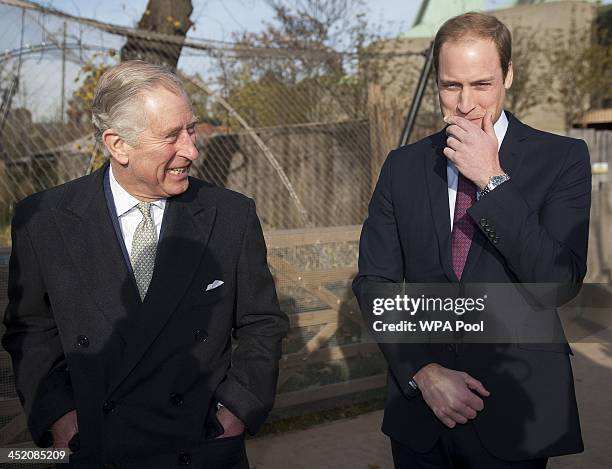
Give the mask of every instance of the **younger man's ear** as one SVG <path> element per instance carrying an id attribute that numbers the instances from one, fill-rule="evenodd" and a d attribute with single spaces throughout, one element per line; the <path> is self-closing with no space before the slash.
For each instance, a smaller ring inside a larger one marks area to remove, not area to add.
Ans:
<path id="1" fill-rule="evenodd" d="M 508 68 L 505 80 L 504 81 L 504 87 L 507 91 L 511 86 L 513 81 L 513 68 L 512 61 L 510 61 L 508 65 Z"/>

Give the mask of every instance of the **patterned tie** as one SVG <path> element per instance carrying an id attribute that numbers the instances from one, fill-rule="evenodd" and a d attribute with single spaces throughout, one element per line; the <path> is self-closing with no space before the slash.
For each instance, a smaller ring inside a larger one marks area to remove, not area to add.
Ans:
<path id="1" fill-rule="evenodd" d="M 475 228 L 472 220 L 467 213 L 467 209 L 471 207 L 476 199 L 476 186 L 459 172 L 457 192 L 451 241 L 453 267 L 458 279 L 461 279 L 465 264 L 471 244 L 473 235 Z"/>
<path id="2" fill-rule="evenodd" d="M 140 202 L 137 206 L 143 217 L 135 231 L 130 254 L 130 259 L 141 300 L 144 300 L 153 274 L 156 251 L 157 235 L 155 225 L 151 215 L 151 203 L 145 202 Z"/>

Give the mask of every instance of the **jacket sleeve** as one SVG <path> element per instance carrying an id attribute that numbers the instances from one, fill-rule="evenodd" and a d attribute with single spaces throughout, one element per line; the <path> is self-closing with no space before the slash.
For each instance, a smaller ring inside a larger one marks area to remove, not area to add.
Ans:
<path id="1" fill-rule="evenodd" d="M 359 271 L 353 282 L 353 290 L 359 304 L 366 326 L 372 331 L 372 304 L 376 291 L 384 290 L 384 284 L 396 284 L 404 281 L 404 261 L 396 218 L 394 212 L 394 201 L 392 197 L 391 184 L 392 164 L 394 153 L 392 152 L 386 160 L 381 170 L 380 176 L 370 202 L 368 212 L 368 217 L 364 223 L 361 234 L 359 250 Z M 385 357 L 391 372 L 405 396 L 411 397 L 417 394 L 409 384 L 412 377 L 424 366 L 435 361 L 427 344 L 378 343 Z"/>
<path id="2" fill-rule="evenodd" d="M 276 294 L 275 285 L 267 264 L 267 253 L 262 231 L 256 212 L 254 202 L 250 199 L 241 251 L 237 267 L 235 319 L 234 333 L 238 344 L 232 353 L 231 366 L 225 378 L 215 392 L 215 398 L 245 423 L 248 432 L 253 435 L 264 422 L 273 406 L 277 383 L 282 341 L 288 330 L 288 318 L 280 309 Z"/>
<path id="3" fill-rule="evenodd" d="M 11 355 L 15 377 L 17 393 L 26 414 L 28 427 L 35 443 L 43 448 L 53 444 L 50 428 L 55 421 L 75 407 L 67 364 L 62 346 L 39 266 L 39 262 L 20 209 L 18 207 L 12 223 L 12 247 L 9 265 L 8 302 L 4 322 L 6 329 L 2 339 L 3 348 Z"/>
<path id="4" fill-rule="evenodd" d="M 562 285 L 573 285 L 581 282 L 586 275 L 589 216 L 591 197 L 591 177 L 590 160 L 586 144 L 581 140 L 574 140 L 567 148 L 566 154 L 558 156 L 562 161 L 560 168 L 543 204 L 537 209 L 530 207 L 512 179 L 479 199 L 468 211 L 475 223 L 500 252 L 520 283 L 556 283 Z"/>

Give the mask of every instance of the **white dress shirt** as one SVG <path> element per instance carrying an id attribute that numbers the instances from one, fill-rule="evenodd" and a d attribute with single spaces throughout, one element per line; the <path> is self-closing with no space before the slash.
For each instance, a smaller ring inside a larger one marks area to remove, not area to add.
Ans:
<path id="1" fill-rule="evenodd" d="M 449 160 L 447 160 L 447 172 L 448 192 L 450 215 L 450 227 L 452 232 L 454 218 L 454 214 L 457 190 L 458 182 L 458 171 L 454 164 Z M 500 148 L 508 128 L 508 119 L 503 110 L 499 118 L 494 125 L 494 129 L 498 143 L 498 152 Z M 478 190 L 477 192 L 477 198 L 479 195 Z"/>
<path id="2" fill-rule="evenodd" d="M 110 186 L 123 238 L 128 254 L 131 252 L 132 243 L 135 231 L 139 223 L 142 221 L 143 217 L 137 206 L 140 201 L 127 192 L 117 181 L 114 176 L 111 165 L 109 169 L 109 174 Z M 156 228 L 157 238 L 158 242 L 166 203 L 166 199 L 162 198 L 155 201 L 151 202 L 151 214 Z"/>

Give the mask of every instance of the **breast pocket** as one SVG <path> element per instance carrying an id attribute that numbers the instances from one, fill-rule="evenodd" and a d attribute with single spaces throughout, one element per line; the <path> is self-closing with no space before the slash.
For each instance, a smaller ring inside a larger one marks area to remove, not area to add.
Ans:
<path id="1" fill-rule="evenodd" d="M 229 293 L 231 290 L 230 286 L 226 284 L 223 284 L 207 291 L 204 289 L 196 294 L 192 299 L 195 306 L 208 306 L 221 301 L 225 299 L 229 299 Z"/>

